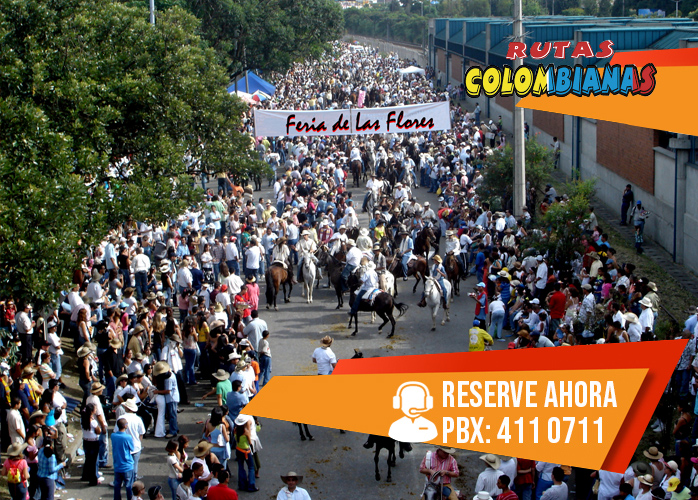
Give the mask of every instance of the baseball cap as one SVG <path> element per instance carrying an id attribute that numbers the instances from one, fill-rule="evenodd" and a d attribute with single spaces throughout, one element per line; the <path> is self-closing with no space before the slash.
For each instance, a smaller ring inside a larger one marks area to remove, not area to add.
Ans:
<path id="1" fill-rule="evenodd" d="M 154 500 L 159 496 L 157 495 L 161 492 L 162 488 L 160 485 L 156 485 L 151 487 L 148 489 L 148 495 L 150 500 Z"/>

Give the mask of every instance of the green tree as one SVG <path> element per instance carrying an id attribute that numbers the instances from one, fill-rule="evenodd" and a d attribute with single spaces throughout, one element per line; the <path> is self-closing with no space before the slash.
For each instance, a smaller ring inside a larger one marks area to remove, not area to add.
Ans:
<path id="1" fill-rule="evenodd" d="M 610 17 L 611 15 L 612 7 L 611 0 L 599 0 L 598 9 L 598 16 L 601 17 Z"/>
<path id="2" fill-rule="evenodd" d="M 489 0 L 469 0 L 466 4 L 467 8 L 466 12 L 468 16 L 475 17 L 487 17 L 491 15 L 491 6 Z"/>
<path id="3" fill-rule="evenodd" d="M 486 158 L 483 169 L 483 182 L 478 191 L 482 200 L 489 202 L 493 209 L 505 208 L 513 196 L 514 174 L 513 148 L 508 144 L 503 151 L 498 150 Z M 538 143 L 534 138 L 525 142 L 525 159 L 526 181 L 532 187 L 541 192 L 548 181 L 554 165 L 554 158 L 551 150 Z"/>
<path id="4" fill-rule="evenodd" d="M 526 0 L 523 4 L 523 16 L 541 16 L 547 14 L 544 8 L 538 0 Z"/>
<path id="5" fill-rule="evenodd" d="M 560 15 L 567 16 L 581 16 L 585 15 L 585 12 L 583 8 L 577 7 L 571 7 L 573 8 L 568 8 L 562 11 Z"/>
<path id="6" fill-rule="evenodd" d="M 147 11 L 106 0 L 8 0 L 0 3 L 0 256 L 0 296 L 10 295 L 47 302 L 66 286 L 85 249 L 99 241 L 109 229 L 131 217 L 138 221 L 165 222 L 201 199 L 200 190 L 194 187 L 183 156 L 191 151 L 210 172 L 229 171 L 242 176 L 263 165 L 249 156 L 250 139 L 239 132 L 243 104 L 225 93 L 226 76 L 212 49 L 204 49 L 196 33 L 199 22 L 179 7 L 160 14 L 155 28 L 148 23 Z"/>

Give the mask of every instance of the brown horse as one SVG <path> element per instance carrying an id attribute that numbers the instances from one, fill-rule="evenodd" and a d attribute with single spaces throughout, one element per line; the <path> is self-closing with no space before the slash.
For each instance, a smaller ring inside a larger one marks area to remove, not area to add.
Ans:
<path id="1" fill-rule="evenodd" d="M 454 296 L 455 295 L 459 295 L 459 285 L 461 273 L 460 264 L 458 260 L 451 251 L 445 258 L 444 266 L 448 279 L 452 286 Z"/>
<path id="2" fill-rule="evenodd" d="M 278 310 L 276 299 L 280 288 L 283 287 L 284 302 L 286 303 L 290 302 L 290 297 L 293 286 L 292 280 L 293 276 L 292 273 L 280 265 L 271 265 L 265 273 L 266 288 L 267 308 L 268 309 L 273 305 L 275 310 Z M 289 287 L 288 294 L 286 293 L 287 286 Z"/>
<path id="3" fill-rule="evenodd" d="M 435 246 L 436 237 L 432 228 L 426 225 L 417 235 L 414 242 L 414 251 L 415 255 L 421 255 L 427 258 L 429 257 L 429 253 L 432 246 Z"/>
<path id="4" fill-rule="evenodd" d="M 407 276 L 416 276 L 416 282 L 413 288 L 413 292 L 414 294 L 420 281 L 426 282 L 426 279 L 429 275 L 429 270 L 426 258 L 418 256 L 416 260 L 410 261 L 408 265 Z M 395 277 L 395 297 L 398 297 L 398 289 L 397 284 L 400 278 L 404 276 L 401 260 L 400 258 L 386 257 L 386 264 L 387 268 Z"/>
<path id="5" fill-rule="evenodd" d="M 351 173 L 352 171 L 353 186 L 358 188 L 360 186 L 362 171 L 362 162 L 359 160 L 353 160 L 350 165 Z"/>

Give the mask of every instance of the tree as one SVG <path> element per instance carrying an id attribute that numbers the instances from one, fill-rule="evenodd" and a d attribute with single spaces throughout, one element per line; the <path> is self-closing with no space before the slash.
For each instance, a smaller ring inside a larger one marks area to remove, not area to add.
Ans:
<path id="1" fill-rule="evenodd" d="M 513 196 L 514 172 L 513 149 L 508 144 L 503 151 L 497 150 L 485 160 L 483 171 L 483 182 L 479 190 L 480 198 L 489 202 L 493 209 L 498 208 L 504 209 L 508 207 Z M 538 143 L 534 138 L 525 142 L 525 166 L 527 183 L 538 191 L 542 192 L 544 186 L 548 181 L 554 165 L 553 151 Z"/>
<path id="2" fill-rule="evenodd" d="M 610 17 L 611 15 L 611 11 L 612 7 L 611 0 L 599 0 L 598 9 L 598 16 L 601 17 Z"/>
<path id="3" fill-rule="evenodd" d="M 201 20 L 201 35 L 218 54 L 221 60 L 227 67 L 230 78 L 235 79 L 246 70 L 252 70 L 286 72 L 292 63 L 310 58 L 318 58 L 322 53 L 331 51 L 331 42 L 341 37 L 344 29 L 343 14 L 338 2 L 331 0 L 180 0 L 188 10 Z"/>
<path id="4" fill-rule="evenodd" d="M 523 3 L 523 15 L 527 17 L 532 16 L 541 16 L 546 14 L 545 10 L 538 0 L 528 0 Z"/>
<path id="5" fill-rule="evenodd" d="M 203 167 L 213 172 L 226 171 L 244 175 L 262 165 L 250 157 L 250 138 L 239 132 L 243 104 L 225 93 L 226 76 L 212 49 L 204 49 L 196 33 L 198 20 L 178 7 L 160 14 L 155 28 L 148 23 L 147 11 L 104 0 L 8 0 L 0 4 L 0 226 L 0 267 L 5 271 L 0 280 L 0 295 L 48 302 L 67 285 L 86 248 L 100 241 L 108 230 L 129 219 L 159 223 L 167 221 L 201 199 L 201 192 L 194 186 L 183 157 L 189 151 L 199 158 Z"/>

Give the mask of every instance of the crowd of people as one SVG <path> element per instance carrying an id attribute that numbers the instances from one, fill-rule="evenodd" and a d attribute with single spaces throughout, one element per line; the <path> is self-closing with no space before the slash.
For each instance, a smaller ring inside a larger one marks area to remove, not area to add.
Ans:
<path id="1" fill-rule="evenodd" d="M 207 188 L 203 203 L 163 226 L 128 220 L 88 253 L 56 309 L 37 316 L 29 302 L 3 301 L 2 322 L 15 339 L 0 348 L 0 417 L 5 461 L 0 475 L 7 476 L 12 499 L 52 499 L 56 482 L 62 484 L 67 457 L 67 401 L 62 394 L 63 338 L 72 339 L 78 381 L 83 393 L 79 410 L 85 460 L 81 480 L 90 486 L 102 484 L 105 468 L 112 468 L 114 496 L 149 500 L 232 499 L 238 495 L 230 486 L 233 459 L 237 464 L 237 490 L 259 491 L 261 423 L 243 408 L 271 378 L 272 360 L 269 328 L 260 315 L 260 290 L 269 291 L 262 278 L 271 266 L 285 268 L 290 281 L 302 281 L 304 260 L 317 261 L 321 248 L 342 264 L 340 288 L 358 294 L 354 306 L 388 274 L 407 280 L 422 262 L 443 292 L 446 281 L 476 277 L 474 319 L 467 338 L 469 351 L 485 350 L 498 340 L 515 349 L 653 340 L 660 306 L 659 286 L 636 275 L 634 265 L 621 262 L 590 207 L 579 252 L 569 266 L 561 266 L 526 245 L 538 211 L 568 200 L 548 185 L 540 206 L 520 207 L 523 216 L 516 218 L 512 205 L 495 211 L 478 196 L 484 160 L 507 142 L 500 119 L 483 121 L 479 107 L 470 111 L 451 101 L 452 131 L 347 137 L 255 138 L 255 148 L 272 169 L 273 198 L 256 197 L 252 189 L 237 190 L 225 175 L 219 176 L 217 192 Z M 275 97 L 259 105 L 272 109 L 317 109 L 403 105 L 448 100 L 431 77 L 399 74 L 410 62 L 371 51 L 353 51 L 339 43 L 333 56 L 296 65 L 278 81 Z M 677 461 L 660 462 L 663 454 L 650 448 L 650 469 L 632 466 L 624 476 L 600 471 L 599 500 L 674 498 L 673 492 L 695 485 L 694 457 L 679 444 L 698 435 L 692 402 L 696 387 L 698 316 L 694 310 L 686 323 L 684 337 L 690 339 L 669 389 L 681 398 L 682 412 L 675 432 Z M 476 483 L 477 499 L 564 500 L 570 467 L 485 454 L 486 469 Z M 143 440 L 148 434 L 161 439 L 168 469 L 166 486 L 144 486 L 138 473 Z M 179 433 L 177 414 L 193 400 L 193 386 L 211 384 L 201 399 L 215 398 L 215 405 L 194 442 Z M 450 484 L 459 472 L 451 449 L 441 448 L 426 455 L 419 471 L 442 486 L 445 497 L 456 495 Z M 331 374 L 337 361 L 327 336 L 311 356 L 321 375 Z M 283 477 L 279 500 L 311 498 L 299 485 L 303 476 L 291 471 Z M 438 207 L 416 200 L 412 190 L 423 188 L 438 195 Z M 371 222 L 362 226 L 358 213 L 367 212 Z M 350 291 L 349 277 L 358 272 L 360 278 Z M 363 186 L 368 178 L 360 198 L 349 186 Z M 353 180 L 350 162 L 361 162 Z M 251 130 L 252 108 L 244 126 Z"/>

